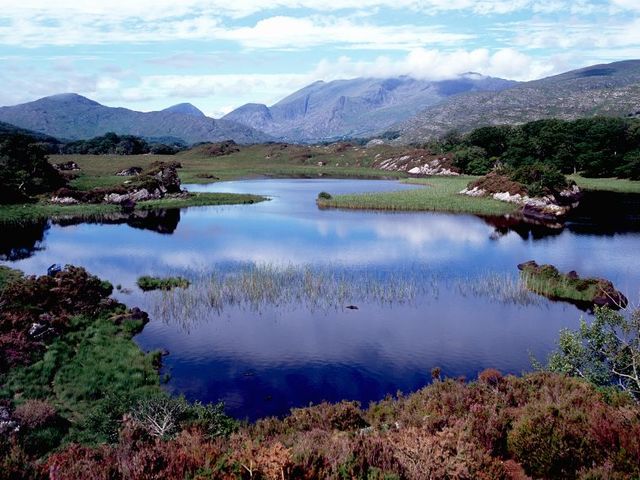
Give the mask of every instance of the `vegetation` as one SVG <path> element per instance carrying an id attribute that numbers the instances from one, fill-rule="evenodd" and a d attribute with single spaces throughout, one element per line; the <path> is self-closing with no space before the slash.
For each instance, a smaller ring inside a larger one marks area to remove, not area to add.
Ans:
<path id="1" fill-rule="evenodd" d="M 367 479 L 480 478 L 492 479 L 535 478 L 573 479 L 606 478 L 633 478 L 640 474 L 640 421 L 636 406 L 630 398 L 610 390 L 603 394 L 584 381 L 547 373 L 530 374 L 520 378 L 502 375 L 496 370 L 486 370 L 472 383 L 438 379 L 430 386 L 410 395 L 386 399 L 363 410 L 354 401 L 295 409 L 284 419 L 265 419 L 243 428 L 227 437 L 211 438 L 198 423 L 157 431 L 158 421 L 149 423 L 148 417 L 173 419 L 181 417 L 182 407 L 173 404 L 135 407 L 133 415 L 124 421 L 118 439 L 112 444 L 93 447 L 75 444 L 54 453 L 41 465 L 32 467 L 34 476 L 45 478 L 51 471 L 67 479 L 85 479 L 88 471 L 103 479 L 264 478 L 284 479 L 339 478 Z M 29 467 L 7 462 L 11 472 L 22 472 Z"/>
<path id="2" fill-rule="evenodd" d="M 640 181 L 635 181 L 626 179 L 612 178 L 586 178 L 579 175 L 568 176 L 569 180 L 574 181 L 582 190 L 605 191 L 623 193 L 640 193 Z"/>
<path id="3" fill-rule="evenodd" d="M 124 415 L 130 415 L 141 429 L 153 436 L 152 426 L 163 418 L 177 429 L 198 428 L 206 439 L 228 434 L 236 428 L 236 423 L 224 415 L 222 405 L 191 404 L 180 398 L 172 399 L 161 391 L 158 370 L 161 358 L 159 352 L 144 354 L 131 339 L 148 322 L 148 315 L 135 308 L 131 310 L 109 298 L 113 286 L 90 275 L 84 269 L 68 266 L 64 270 L 52 276 L 19 278 L 7 284 L 0 296 L 0 478 L 33 478 L 38 476 L 38 460 L 71 442 L 94 445 L 117 441 Z M 167 410 L 173 415 L 167 418 Z"/>
<path id="4" fill-rule="evenodd" d="M 59 188 L 65 184 L 65 180 L 59 173 L 48 161 L 45 149 L 36 143 L 32 137 L 16 134 L 7 137 L 0 142 L 0 204 L 18 203 L 28 201 L 32 196 Z"/>
<path id="5" fill-rule="evenodd" d="M 43 199 L 35 203 L 7 205 L 0 207 L 0 222 L 15 222 L 30 221 L 40 219 L 70 216 L 78 218 L 86 218 L 120 212 L 122 208 L 117 205 L 95 204 L 60 205 L 52 204 Z M 138 202 L 135 206 L 135 210 L 149 210 L 203 206 L 229 205 L 240 204 L 252 204 L 267 200 L 261 196 L 245 194 L 215 193 L 192 193 L 186 196 L 174 197 L 166 197 L 161 199 Z"/>
<path id="6" fill-rule="evenodd" d="M 640 402 L 640 311 L 634 311 L 626 316 L 605 308 L 599 308 L 591 324 L 583 320 L 578 331 L 562 330 L 558 348 L 550 357 L 547 369 L 551 371 L 582 378 L 597 386 L 606 387 L 614 384 Z"/>
<path id="7" fill-rule="evenodd" d="M 599 306 L 607 306 L 614 309 L 626 308 L 628 302 L 625 296 L 616 290 L 610 281 L 596 278 L 580 278 L 576 272 L 571 272 L 562 275 L 553 265 L 539 265 L 533 261 L 529 261 L 518 266 L 522 273 L 523 284 L 531 291 L 555 300 L 562 300 L 590 307 Z"/>
<path id="8" fill-rule="evenodd" d="M 0 265 L 0 293 L 6 285 L 16 281 L 22 277 L 22 273 L 20 271 L 4 266 Z"/>
<path id="9" fill-rule="evenodd" d="M 141 290 L 145 291 L 162 290 L 167 291 L 176 288 L 189 288 L 190 283 L 187 279 L 180 277 L 168 277 L 164 278 L 148 276 L 142 276 L 137 280 L 137 284 Z"/>
<path id="10" fill-rule="evenodd" d="M 515 212 L 518 206 L 488 198 L 475 198 L 458 194 L 477 177 L 461 176 L 455 177 L 433 177 L 426 179 L 411 179 L 404 182 L 426 187 L 395 192 L 343 195 L 337 195 L 329 199 L 318 199 L 318 206 L 326 208 L 378 209 L 385 210 L 426 211 L 437 211 L 457 213 L 469 213 L 481 215 L 501 215 Z"/>
<path id="11" fill-rule="evenodd" d="M 463 137 L 448 135 L 443 141 L 430 143 L 428 148 L 444 150 L 455 153 L 456 164 L 463 172 L 481 175 L 487 173 L 497 165 L 506 166 L 516 169 L 526 165 L 542 163 L 565 174 L 580 173 L 586 177 L 616 177 L 640 180 L 640 120 L 604 117 L 594 117 L 570 121 L 551 119 L 534 121 L 517 126 L 490 126 L 478 128 Z"/>
<path id="12" fill-rule="evenodd" d="M 186 148 L 186 145 L 182 142 L 174 142 L 169 144 L 161 143 L 150 143 L 143 139 L 132 135 L 118 135 L 112 131 L 104 135 L 87 140 L 80 140 L 68 143 L 60 148 L 60 153 L 65 154 L 114 155 L 135 155 L 151 153 L 159 155 L 172 155 Z"/>
<path id="13" fill-rule="evenodd" d="M 353 401 L 295 409 L 284 419 L 267 418 L 250 425 L 241 425 L 224 415 L 222 404 L 204 405 L 166 396 L 160 389 L 158 372 L 159 354 L 143 354 L 130 339 L 147 322 L 147 315 L 108 299 L 112 286 L 72 266 L 53 276 L 31 277 L 12 282 L 3 290 L 0 311 L 0 350 L 4 364 L 0 372 L 0 478 L 130 479 L 237 478 L 267 478 L 290 479 L 333 478 L 381 479 L 464 478 L 508 479 L 519 478 L 634 478 L 640 474 L 640 411 L 634 397 L 638 381 L 626 383 L 638 360 L 638 315 L 626 322 L 617 314 L 601 309 L 592 328 L 584 325 L 574 343 L 561 340 L 562 351 L 551 358 L 550 366 L 564 374 L 546 372 L 507 377 L 492 369 L 481 372 L 475 382 L 442 379 L 438 368 L 432 371 L 433 384 L 415 393 L 388 398 L 363 409 Z M 579 371 L 585 379 L 570 378 Z M 633 394 L 620 392 L 612 383 Z M 34 332 L 33 323 L 43 325 Z"/>

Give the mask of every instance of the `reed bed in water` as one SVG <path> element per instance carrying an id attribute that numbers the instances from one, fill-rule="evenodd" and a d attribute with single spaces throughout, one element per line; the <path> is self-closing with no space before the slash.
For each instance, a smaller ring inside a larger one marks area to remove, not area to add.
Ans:
<path id="1" fill-rule="evenodd" d="M 401 272 L 357 272 L 326 267 L 255 265 L 247 265 L 234 270 L 219 270 L 194 278 L 189 289 L 179 289 L 159 293 L 158 301 L 154 303 L 154 316 L 167 320 L 174 319 L 201 318 L 215 314 L 219 315 L 227 308 L 240 308 L 258 312 L 268 307 L 300 307 L 313 311 L 338 310 L 364 304 L 386 306 L 416 303 L 438 298 L 442 290 L 453 291 L 464 297 L 475 296 L 506 304 L 530 305 L 541 302 L 540 298 L 528 291 L 517 275 L 486 274 L 462 279 L 450 279 L 418 269 Z"/>

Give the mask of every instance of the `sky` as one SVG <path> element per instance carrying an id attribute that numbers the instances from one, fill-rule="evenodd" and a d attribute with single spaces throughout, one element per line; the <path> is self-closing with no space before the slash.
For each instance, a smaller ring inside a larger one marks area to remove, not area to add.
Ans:
<path id="1" fill-rule="evenodd" d="M 14 105 L 57 93 L 75 92 L 110 106 L 120 106 L 143 111 L 159 110 L 178 103 L 190 102 L 212 117 L 218 117 L 247 102 L 271 104 L 313 81 L 361 77 L 387 77 L 403 75 L 436 80 L 471 72 L 517 80 L 534 79 L 593 64 L 640 58 L 640 0 L 151 0 L 0 0 L 0 105 Z"/>

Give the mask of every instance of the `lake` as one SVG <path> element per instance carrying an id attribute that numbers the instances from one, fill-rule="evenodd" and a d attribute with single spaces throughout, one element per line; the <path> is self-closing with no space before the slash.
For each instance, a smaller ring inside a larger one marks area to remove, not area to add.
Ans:
<path id="1" fill-rule="evenodd" d="M 531 355 L 541 360 L 553 349 L 560 328 L 575 328 L 586 313 L 569 304 L 552 302 L 514 290 L 518 263 L 529 260 L 556 265 L 561 271 L 576 270 L 582 275 L 609 278 L 633 303 L 640 298 L 640 234 L 637 197 L 624 197 L 629 211 L 614 221 L 604 205 L 620 204 L 622 197 L 590 196 L 561 231 L 497 219 L 485 219 L 469 215 L 319 210 L 314 201 L 321 190 L 336 194 L 419 188 L 392 181 L 368 180 L 252 180 L 188 186 L 189 190 L 263 194 L 271 200 L 251 205 L 193 208 L 82 221 L 67 219 L 4 227 L 0 250 L 4 263 L 33 274 L 43 274 L 51 263 L 79 265 L 121 287 L 114 295 L 124 303 L 146 309 L 153 318 L 136 340 L 143 350 L 166 349 L 163 371 L 169 375 L 168 390 L 204 401 L 224 400 L 231 415 L 248 419 L 285 414 L 290 408 L 328 400 L 352 399 L 366 403 L 400 391 L 409 392 L 428 384 L 432 367 L 440 367 L 445 376 L 473 378 L 487 366 L 515 374 L 531 369 Z M 195 281 L 188 291 L 142 293 L 135 285 L 138 276 L 145 275 L 183 275 Z"/>

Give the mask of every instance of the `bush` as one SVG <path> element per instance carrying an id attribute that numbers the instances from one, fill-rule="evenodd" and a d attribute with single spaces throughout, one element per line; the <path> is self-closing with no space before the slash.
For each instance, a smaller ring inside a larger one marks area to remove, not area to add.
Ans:
<path id="1" fill-rule="evenodd" d="M 528 406 L 516 421 L 508 435 L 508 449 L 515 459 L 522 464 L 526 472 L 536 478 L 574 478 L 579 469 L 600 459 L 601 454 L 594 441 L 586 433 L 590 427 L 586 412 L 572 409 L 570 405 L 540 403 Z"/>
<path id="2" fill-rule="evenodd" d="M 332 199 L 332 195 L 328 193 L 323 191 L 318 194 L 318 199 L 327 200 L 328 200 Z"/>
<path id="3" fill-rule="evenodd" d="M 48 161 L 46 150 L 36 143 L 36 139 L 23 135 L 17 134 L 5 138 L 0 144 L 0 204 L 26 202 L 31 196 L 47 192 L 51 192 L 65 185 L 66 180 Z"/>
<path id="4" fill-rule="evenodd" d="M 181 277 L 170 277 L 164 278 L 148 276 L 143 276 L 138 279 L 137 284 L 141 290 L 145 291 L 162 290 L 171 290 L 175 288 L 188 288 L 190 284 L 189 281 Z"/>

